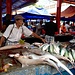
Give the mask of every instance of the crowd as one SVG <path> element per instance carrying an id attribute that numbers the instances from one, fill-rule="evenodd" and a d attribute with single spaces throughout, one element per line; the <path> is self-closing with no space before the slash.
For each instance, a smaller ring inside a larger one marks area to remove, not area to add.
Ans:
<path id="1" fill-rule="evenodd" d="M 70 33 L 71 34 L 75 34 L 75 27 L 74 22 L 71 23 L 68 21 L 65 22 L 65 20 L 60 27 L 60 32 L 61 34 Z"/>
<path id="2" fill-rule="evenodd" d="M 2 44 L 5 40 L 6 41 L 6 45 L 8 45 L 8 43 L 18 43 L 18 42 L 22 37 L 23 35 L 24 39 L 26 37 L 33 36 L 42 40 L 43 43 L 47 43 L 45 42 L 50 43 L 53 39 L 54 41 L 54 37 L 56 33 L 57 31 L 58 33 L 58 28 L 56 23 L 54 22 L 54 18 L 52 17 L 50 18 L 50 22 L 43 22 L 43 20 L 41 20 L 38 22 L 37 23 L 32 21 L 25 22 L 24 23 L 25 19 L 24 17 L 20 15 L 16 15 L 14 18 L 15 21 L 13 22 L 10 21 L 9 15 L 7 15 L 8 17 L 3 24 L 3 28 L 1 32 L 3 33 L 3 35 L 0 40 L 0 46 L 2 46 Z M 67 22 L 64 21 L 60 27 L 60 34 L 71 33 L 71 34 L 75 34 L 75 32 L 74 21 L 72 25 L 72 23 L 70 24 L 71 23 L 67 21 Z M 41 37 L 41 35 L 44 35 L 44 38 Z"/>

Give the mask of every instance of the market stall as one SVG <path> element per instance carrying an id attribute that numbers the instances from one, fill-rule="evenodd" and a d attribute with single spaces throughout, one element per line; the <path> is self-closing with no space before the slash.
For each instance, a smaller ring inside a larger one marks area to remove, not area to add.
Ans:
<path id="1" fill-rule="evenodd" d="M 15 58 L 12 57 L 14 56 L 10 57 L 9 58 L 10 53 L 12 55 L 13 54 L 20 53 L 18 54 L 25 55 L 29 55 L 34 54 L 40 57 L 41 56 L 45 55 L 46 53 L 46 52 L 42 50 L 48 49 L 46 48 L 48 47 L 42 48 L 40 50 L 40 46 L 38 46 L 42 43 L 38 43 L 30 44 L 25 42 L 25 45 L 21 46 L 15 45 L 17 46 L 12 45 L 14 46 L 5 46 L 1 48 L 0 49 L 0 54 L 1 58 L 0 59 L 0 64 L 1 62 L 0 66 L 1 67 L 6 65 L 8 63 L 10 63 L 14 65 L 12 66 L 7 67 L 9 68 L 5 68 L 7 69 L 3 71 L 2 69 L 2 72 L 0 67 L 0 69 L 0 75 L 7 75 L 7 74 L 11 75 L 15 74 L 13 75 L 17 74 L 15 75 L 22 75 L 20 74 L 25 75 L 42 75 L 40 74 L 46 75 L 44 74 L 48 75 L 51 74 L 52 75 L 56 75 L 60 74 L 61 71 L 62 74 L 64 74 L 68 75 L 70 73 L 67 69 L 68 69 L 74 74 L 75 74 L 75 70 L 72 65 L 72 63 L 68 62 L 67 63 L 68 59 L 67 61 L 65 60 L 64 59 L 59 61 L 59 62 L 57 61 L 59 63 L 60 62 L 67 67 L 67 68 L 66 70 L 63 66 L 59 65 L 62 66 L 58 68 L 60 68 L 60 71 L 59 70 L 54 67 L 51 66 L 53 65 L 50 66 L 46 64 L 42 65 L 42 64 L 26 66 L 22 68 L 22 63 L 18 62 Z M 53 58 L 57 58 L 55 59 L 53 60 L 56 60 L 58 58 L 55 56 L 51 54 L 51 57 L 50 56 L 49 58 L 53 59 L 51 58 L 53 56 L 55 57 Z M 51 46 L 52 45 L 44 44 L 44 46 Z M 67 43 L 63 43 L 64 46 L 65 44 L 68 45 Z M 27 58 L 26 61 L 28 61 Z M 46 58 L 45 60 L 47 61 Z M 49 49 L 51 47 L 48 48 Z M 46 57 L 47 59 L 47 56 Z"/>
<path id="2" fill-rule="evenodd" d="M 55 41 L 58 42 L 56 41 L 63 42 L 68 42 L 73 39 L 73 35 L 55 35 Z M 34 37 L 26 37 L 28 38 L 24 38 L 22 39 L 31 44 L 35 42 L 40 42 L 41 43 L 43 42 L 39 39 Z M 43 36 L 42 36 L 43 38 L 45 37 Z"/>
<path id="3" fill-rule="evenodd" d="M 41 54 L 41 52 L 34 53 L 34 52 L 39 51 L 40 47 L 39 45 L 37 49 L 33 44 L 30 43 L 34 43 L 30 41 L 32 40 L 28 40 L 28 41 L 30 44 L 29 46 L 25 46 L 27 45 L 20 47 L 19 45 L 18 48 L 15 44 L 15 49 L 13 46 L 13 49 L 8 49 L 2 50 L 4 49 L 0 48 L 0 55 L 2 58 L 0 60 L 1 65 L 0 63 L 0 65 L 1 69 L 0 67 L 1 72 L 0 75 L 8 75 L 6 74 L 11 75 L 16 75 L 14 74 L 18 75 L 22 75 L 20 74 L 25 75 L 45 75 L 56 74 L 54 75 L 59 74 L 63 74 L 68 75 L 68 74 L 72 75 L 75 74 L 74 64 L 75 66 L 74 61 L 75 63 L 74 54 L 75 53 L 72 47 L 72 51 L 74 52 L 70 53 L 70 51 L 68 52 L 69 49 L 66 49 L 65 46 L 67 46 L 67 45 L 66 43 L 64 47 L 62 46 L 61 48 L 63 47 L 63 48 L 62 50 L 57 47 L 59 46 L 58 44 L 54 45 L 53 43 L 51 44 L 45 44 L 47 45 L 43 44 L 43 46 L 41 48 L 42 53 L 44 54 Z M 45 59 L 46 64 L 47 63 L 49 62 L 50 64 L 49 60 L 51 59 L 51 63 L 52 62 L 56 63 L 55 64 L 54 66 L 56 67 L 52 67 L 52 64 L 51 66 L 49 65 L 50 66 L 46 65 L 48 64 L 35 66 L 33 65 L 34 66 L 30 65 L 32 66 L 27 66 L 23 68 L 22 67 L 22 63 L 18 63 L 20 62 L 12 59 L 16 59 L 14 58 L 9 57 L 9 54 L 13 54 L 18 53 L 24 55 L 24 51 L 28 51 L 26 53 L 26 55 L 29 55 L 28 52 L 29 49 L 30 51 L 29 50 L 30 54 L 33 53 L 38 55 L 38 53 L 40 53 L 39 57 L 40 57 L 40 56 L 45 54 L 46 51 L 50 52 L 49 56 L 52 56 L 50 57 L 49 57 L 50 59 L 48 60 Z M 64 60 L 62 61 L 60 60 L 56 57 L 58 55 L 55 56 L 51 54 L 51 52 L 52 50 L 53 54 L 57 52 L 59 51 L 57 50 L 61 50 L 58 52 L 61 52 L 61 53 L 58 53 L 62 55 L 63 55 L 67 56 L 66 53 L 67 50 L 68 55 L 69 53 L 68 57 L 71 62 L 73 61 L 73 64 L 69 62 L 67 62 Z M 10 63 L 14 65 L 12 66 L 10 66 L 6 68 L 7 67 L 3 68 L 3 67 L 7 65 L 7 63 Z M 69 36 L 65 39 L 67 40 L 64 39 L 66 41 L 72 40 L 71 39 L 70 37 L 68 40 L 67 39 Z M 64 36 L 61 40 L 57 38 L 57 40 L 55 39 L 56 41 L 60 41 L 58 40 L 62 41 L 63 40 Z M 73 58 L 73 59 L 69 57 L 72 55 L 74 56 L 72 56 Z M 64 53 L 62 54 L 62 52 L 63 50 Z M 55 37 L 59 37 L 61 36 L 57 36 Z M 36 42 L 39 42 L 40 41 L 41 43 L 40 39 L 39 41 Z M 34 50 L 36 49 L 36 51 L 32 51 Z M 35 42 L 37 40 L 36 38 Z M 8 47 L 7 45 L 6 49 Z M 57 49 L 54 48 L 56 47 Z M 71 51 L 71 46 L 70 49 Z M 52 59 L 55 58 L 54 60 Z M 52 57 L 54 58 L 51 58 L 51 57 Z M 58 18 L 59 20 L 59 17 Z"/>
<path id="4" fill-rule="evenodd" d="M 73 39 L 73 35 L 56 35 L 55 37 L 55 41 L 66 42 L 68 42 Z"/>

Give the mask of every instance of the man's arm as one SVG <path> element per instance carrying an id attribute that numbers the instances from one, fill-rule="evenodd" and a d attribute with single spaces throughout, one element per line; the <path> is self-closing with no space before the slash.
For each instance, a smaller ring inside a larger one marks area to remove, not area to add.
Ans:
<path id="1" fill-rule="evenodd" d="M 45 44 L 46 40 L 40 37 L 40 36 L 33 32 L 32 35 L 33 36 L 40 39 L 41 39 Z"/>
<path id="2" fill-rule="evenodd" d="M 5 37 L 3 35 L 0 40 L 0 48 L 5 40 Z"/>

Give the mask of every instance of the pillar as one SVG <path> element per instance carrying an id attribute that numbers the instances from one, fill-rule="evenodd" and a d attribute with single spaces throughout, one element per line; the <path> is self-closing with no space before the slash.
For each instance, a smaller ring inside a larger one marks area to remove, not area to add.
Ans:
<path id="1" fill-rule="evenodd" d="M 2 28 L 2 0 L 0 0 L 0 32 Z"/>
<path id="2" fill-rule="evenodd" d="M 60 23 L 61 11 L 61 6 L 62 0 L 57 0 L 57 9 L 56 18 L 56 22 L 58 26 L 58 34 L 59 32 L 60 27 Z"/>
<path id="3" fill-rule="evenodd" d="M 12 11 L 12 0 L 6 0 L 6 14 L 9 14 L 10 15 L 10 19 L 11 19 Z"/>

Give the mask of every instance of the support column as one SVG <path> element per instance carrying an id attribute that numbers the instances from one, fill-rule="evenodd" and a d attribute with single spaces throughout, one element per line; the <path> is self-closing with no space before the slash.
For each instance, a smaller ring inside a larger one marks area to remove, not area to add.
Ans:
<path id="1" fill-rule="evenodd" d="M 61 11 L 61 6 L 62 0 L 57 0 L 57 9 L 56 18 L 56 22 L 58 26 L 58 34 L 59 32 L 60 27 L 60 23 Z"/>
<path id="2" fill-rule="evenodd" d="M 9 14 L 10 15 L 10 19 L 11 19 L 12 11 L 12 0 L 6 0 L 6 14 Z"/>
<path id="3" fill-rule="evenodd" d="M 2 0 L 0 0 L 0 32 L 2 28 Z"/>

